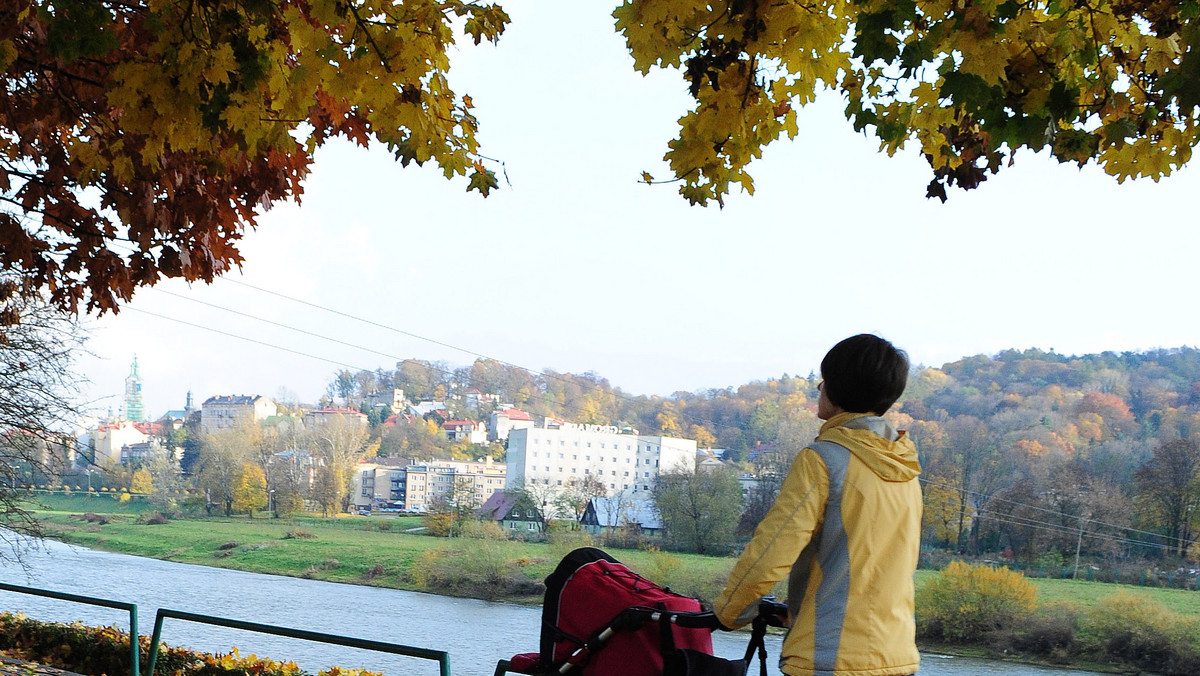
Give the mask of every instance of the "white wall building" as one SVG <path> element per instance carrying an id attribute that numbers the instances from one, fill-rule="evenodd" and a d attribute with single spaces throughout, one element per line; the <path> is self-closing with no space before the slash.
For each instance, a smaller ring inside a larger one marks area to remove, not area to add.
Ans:
<path id="1" fill-rule="evenodd" d="M 650 491 L 661 472 L 676 470 L 694 471 L 697 445 L 695 441 L 671 437 L 622 434 L 618 427 L 561 423 L 558 428 L 536 427 L 510 430 L 506 457 L 509 484 L 513 486 L 534 483 L 562 488 L 589 475 L 599 479 L 611 493 L 622 490 L 637 491 Z"/>

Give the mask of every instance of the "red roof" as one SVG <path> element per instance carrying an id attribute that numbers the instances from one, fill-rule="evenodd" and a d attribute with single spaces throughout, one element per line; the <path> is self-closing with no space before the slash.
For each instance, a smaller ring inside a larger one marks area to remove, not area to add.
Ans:
<path id="1" fill-rule="evenodd" d="M 511 420 L 517 420 L 532 421 L 532 417 L 528 413 L 518 409 L 510 408 L 500 412 L 501 414 L 506 416 Z"/>
<path id="2" fill-rule="evenodd" d="M 476 422 L 468 420 L 448 420 L 441 426 L 445 429 L 448 429 L 458 427 L 468 427 L 473 429 L 477 424 Z"/>
<path id="3" fill-rule="evenodd" d="M 161 423 L 153 422 L 134 422 L 133 425 L 136 429 L 144 434 L 151 435 L 161 435 L 163 427 Z"/>
<path id="4" fill-rule="evenodd" d="M 328 408 L 315 409 L 311 412 L 314 414 L 335 414 L 365 416 L 366 414 L 354 409 L 342 407 L 326 407 Z"/>

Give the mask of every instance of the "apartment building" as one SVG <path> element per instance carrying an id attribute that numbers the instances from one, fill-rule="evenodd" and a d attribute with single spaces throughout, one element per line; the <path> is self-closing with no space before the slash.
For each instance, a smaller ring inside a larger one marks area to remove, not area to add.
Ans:
<path id="1" fill-rule="evenodd" d="M 696 441 L 662 436 L 639 435 L 634 431 L 613 426 L 585 425 L 547 420 L 537 427 L 510 430 L 508 439 L 507 456 L 508 480 L 513 485 L 528 485 L 532 483 L 559 487 L 568 486 L 590 475 L 604 484 L 610 493 L 623 490 L 636 491 L 650 491 L 661 472 L 677 470 L 694 471 L 696 457 Z"/>
<path id="2" fill-rule="evenodd" d="M 378 458 L 368 463 L 360 463 L 354 480 L 355 484 L 352 495 L 357 508 L 368 508 L 375 506 L 392 505 L 404 510 L 426 512 L 438 498 L 449 497 L 481 505 L 494 493 L 504 491 L 506 484 L 506 466 L 495 462 L 489 455 L 482 461 L 464 461 L 436 460 L 425 463 L 399 464 L 386 458 Z"/>
<path id="3" fill-rule="evenodd" d="M 277 408 L 274 402 L 260 395 L 222 395 L 211 397 L 203 402 L 201 409 L 201 433 L 209 434 L 222 429 L 233 428 L 244 423 L 261 421 L 277 414 Z"/>

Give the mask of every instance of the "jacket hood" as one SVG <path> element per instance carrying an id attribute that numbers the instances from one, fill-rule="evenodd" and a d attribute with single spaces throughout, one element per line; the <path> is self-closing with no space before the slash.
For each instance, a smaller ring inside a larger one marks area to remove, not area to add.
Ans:
<path id="1" fill-rule="evenodd" d="M 822 426 L 817 440 L 836 443 L 846 448 L 883 480 L 898 482 L 910 481 L 920 475 L 920 471 L 917 449 L 905 431 L 897 431 L 882 417 L 858 413 L 841 413 L 831 418 Z"/>

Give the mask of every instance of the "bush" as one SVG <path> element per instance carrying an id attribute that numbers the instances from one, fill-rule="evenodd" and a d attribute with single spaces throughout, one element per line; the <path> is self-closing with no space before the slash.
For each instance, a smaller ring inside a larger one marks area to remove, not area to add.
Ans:
<path id="1" fill-rule="evenodd" d="M 18 614 L 0 613 L 0 649 L 13 657 L 84 674 L 120 674 L 130 672 L 130 646 L 128 633 L 113 627 L 88 627 L 78 623 L 66 624 L 35 621 Z M 216 655 L 163 645 L 160 649 L 155 671 L 180 676 L 245 676 L 250 673 L 259 676 L 307 676 L 293 662 L 279 662 L 254 656 L 242 658 L 236 649 L 225 655 Z M 332 667 L 316 676 L 382 676 L 375 673 L 361 670 Z M 151 636 L 143 635 L 139 640 L 143 656 L 149 653 Z"/>
<path id="2" fill-rule="evenodd" d="M 1172 676 L 1194 675 L 1200 672 L 1200 653 L 1196 647 L 1200 639 L 1200 622 L 1178 615 L 1160 604 L 1134 594 L 1125 592 L 1102 598 L 1081 620 L 1081 640 L 1089 650 L 1102 658 L 1119 660 L 1144 669 Z"/>
<path id="3" fill-rule="evenodd" d="M 1041 607 L 1021 626 L 1008 632 L 1001 632 L 997 637 L 996 648 L 1043 657 L 1060 664 L 1069 664 L 1077 653 L 1077 630 L 1080 614 L 1078 605 L 1067 602 L 1060 602 Z"/>
<path id="4" fill-rule="evenodd" d="M 1036 607 L 1036 588 L 1021 575 L 1005 568 L 966 564 L 955 560 L 923 586 L 916 595 L 917 635 L 922 638 L 960 642 L 980 641 L 992 632 L 1014 628 L 1027 619 Z"/>
<path id="5" fill-rule="evenodd" d="M 595 546 L 595 541 L 588 532 L 580 530 L 568 530 L 555 527 L 549 531 L 547 536 L 551 553 L 551 559 L 556 562 L 561 560 L 572 551 L 578 548 Z"/>
<path id="6" fill-rule="evenodd" d="M 239 546 L 239 543 L 235 541 L 231 541 L 220 544 L 217 549 L 224 551 L 233 549 Z"/>
<path id="7" fill-rule="evenodd" d="M 169 518 L 164 514 L 160 512 L 157 512 L 152 515 L 146 520 L 146 524 L 151 525 L 160 525 L 169 523 Z"/>
<path id="8" fill-rule="evenodd" d="M 316 535 L 309 531 L 297 528 L 289 529 L 283 536 L 282 539 L 315 539 Z"/>
<path id="9" fill-rule="evenodd" d="M 414 582 L 425 589 L 462 596 L 474 596 L 490 600 L 505 596 L 523 596 L 544 593 L 544 587 L 541 583 L 526 576 L 518 563 L 507 559 L 499 542 L 494 540 L 482 540 L 464 550 L 428 550 L 414 561 L 411 573 Z"/>

